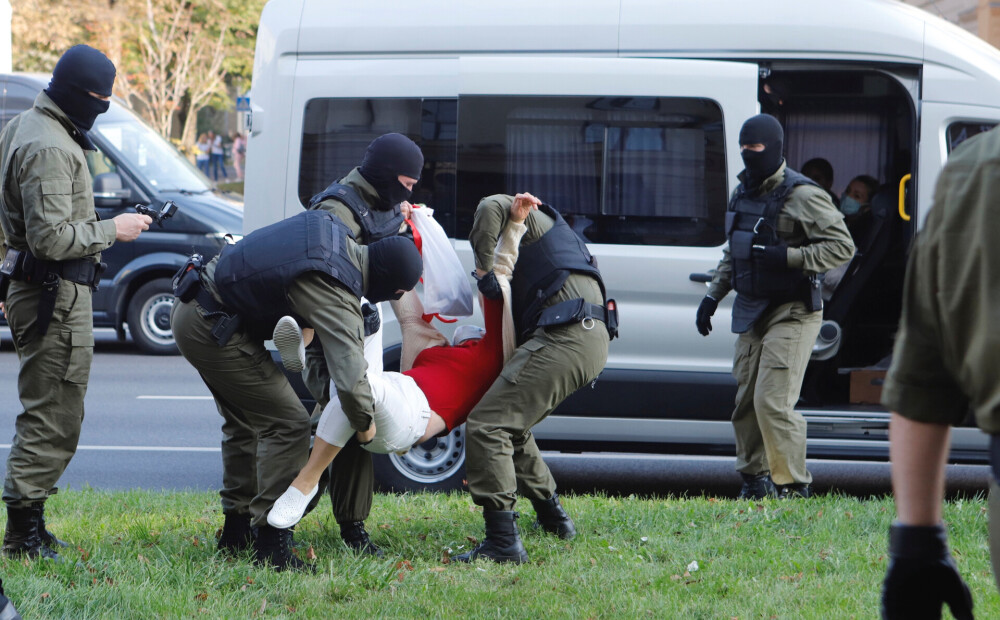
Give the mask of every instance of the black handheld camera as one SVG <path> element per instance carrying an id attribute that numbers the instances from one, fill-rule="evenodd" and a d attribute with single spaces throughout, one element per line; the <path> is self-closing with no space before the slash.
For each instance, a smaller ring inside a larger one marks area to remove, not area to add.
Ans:
<path id="1" fill-rule="evenodd" d="M 174 202 L 167 200 L 158 212 L 146 205 L 138 204 L 134 206 L 137 213 L 151 217 L 156 224 L 161 227 L 163 226 L 163 221 L 173 216 L 176 212 L 178 208 Z"/>

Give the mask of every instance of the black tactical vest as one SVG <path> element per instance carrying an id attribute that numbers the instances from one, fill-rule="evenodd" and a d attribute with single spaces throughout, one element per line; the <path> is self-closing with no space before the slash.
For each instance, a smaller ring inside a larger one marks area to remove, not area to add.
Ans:
<path id="1" fill-rule="evenodd" d="M 600 286 L 603 302 L 607 302 L 606 290 L 595 260 L 590 253 L 582 239 L 551 206 L 544 204 L 539 207 L 540 211 L 550 216 L 554 221 L 553 227 L 534 243 L 521 247 L 511 282 L 512 310 L 519 338 L 524 340 L 536 327 L 544 304 L 549 298 L 560 290 L 571 273 L 580 273 L 592 276 Z"/>
<path id="2" fill-rule="evenodd" d="M 384 238 L 397 235 L 404 220 L 399 204 L 386 211 L 373 210 L 361 197 L 354 188 L 335 181 L 320 193 L 316 195 L 310 200 L 308 208 L 312 209 L 321 202 L 331 198 L 338 200 L 349 208 L 355 215 L 365 237 L 357 242 L 367 245 Z"/>
<path id="3" fill-rule="evenodd" d="M 754 246 L 770 246 L 782 243 L 777 231 L 778 216 L 788 196 L 795 187 L 805 184 L 817 185 L 811 179 L 786 167 L 783 181 L 768 193 L 755 197 L 750 197 L 741 183 L 731 199 L 726 216 L 726 229 L 733 269 L 732 284 L 739 297 L 733 309 L 733 332 L 740 333 L 747 330 L 770 304 L 804 299 L 810 290 L 807 275 L 799 268 L 765 269 L 753 251 Z"/>
<path id="4" fill-rule="evenodd" d="M 351 260 L 348 246 L 349 230 L 335 215 L 322 210 L 301 213 L 251 233 L 234 245 L 224 247 L 217 264 L 214 279 L 220 296 L 225 306 L 240 315 L 253 333 L 270 332 L 280 317 L 292 314 L 287 294 L 288 287 L 300 275 L 309 271 L 318 271 L 327 274 L 342 284 L 360 300 L 363 293 L 362 273 Z"/>

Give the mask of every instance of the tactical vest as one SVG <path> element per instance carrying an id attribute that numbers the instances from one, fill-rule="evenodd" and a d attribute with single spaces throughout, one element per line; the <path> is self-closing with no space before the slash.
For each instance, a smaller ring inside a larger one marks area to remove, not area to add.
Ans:
<path id="1" fill-rule="evenodd" d="M 348 247 L 349 229 L 334 215 L 321 209 L 301 213 L 251 233 L 234 245 L 224 246 L 217 264 L 214 279 L 220 296 L 226 307 L 243 317 L 244 322 L 254 333 L 271 331 L 281 316 L 293 314 L 287 294 L 289 285 L 299 276 L 308 271 L 319 271 L 330 276 L 343 285 L 360 300 L 363 293 L 362 273 L 351 260 Z"/>
<path id="2" fill-rule="evenodd" d="M 808 184 L 816 185 L 813 181 L 793 170 L 786 168 L 783 181 L 772 191 L 757 197 L 748 196 L 742 183 L 736 190 L 726 213 L 726 228 L 733 265 L 732 281 L 734 290 L 739 294 L 776 301 L 788 301 L 797 298 L 807 277 L 802 270 L 789 268 L 765 269 L 753 252 L 754 246 L 763 247 L 776 245 L 782 242 L 777 232 L 778 215 L 791 191 L 799 185 Z"/>
<path id="3" fill-rule="evenodd" d="M 384 238 L 397 235 L 404 220 L 399 204 L 386 211 L 374 210 L 364 201 L 354 188 L 335 181 L 320 193 L 316 195 L 310 200 L 308 208 L 312 209 L 321 202 L 331 198 L 335 199 L 347 206 L 354 214 L 361 227 L 365 238 L 357 241 L 367 245 Z"/>
<path id="4" fill-rule="evenodd" d="M 595 260 L 580 237 L 550 205 L 543 204 L 538 209 L 555 220 L 553 227 L 534 243 L 521 247 L 511 283 L 512 309 L 519 339 L 527 339 L 537 326 L 546 301 L 560 290 L 568 277 L 574 272 L 591 276 L 599 283 L 603 301 L 606 305 L 607 296 L 604 284 Z"/>

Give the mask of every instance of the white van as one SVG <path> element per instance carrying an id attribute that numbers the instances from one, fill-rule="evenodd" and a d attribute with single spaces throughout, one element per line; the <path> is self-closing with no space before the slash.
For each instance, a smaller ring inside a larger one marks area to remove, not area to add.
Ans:
<path id="1" fill-rule="evenodd" d="M 800 409 L 809 422 L 809 457 L 887 458 L 888 413 L 877 404 L 880 380 L 897 328 L 907 250 L 930 206 L 935 180 L 948 154 L 959 142 L 1000 122 L 1000 52 L 959 28 L 912 7 L 891 0 L 712 0 L 586 0 L 438 2 L 271 0 L 262 13 L 254 64 L 244 222 L 246 232 L 299 212 L 314 194 L 358 164 L 369 141 L 388 131 L 404 132 L 421 146 L 427 161 L 413 200 L 432 205 L 467 267 L 472 266 L 468 234 L 477 201 L 490 193 L 529 191 L 555 206 L 587 241 L 621 310 L 621 338 L 612 343 L 607 366 L 595 388 L 579 391 L 534 431 L 545 449 L 733 454 L 733 336 L 728 329 L 733 294 L 719 307 L 712 336 L 703 339 L 694 328 L 695 311 L 725 245 L 724 212 L 742 166 L 737 140 L 741 123 L 761 110 L 776 115 L 785 128 L 787 162 L 793 169 L 818 156 L 833 163 L 837 195 L 855 175 L 871 175 L 882 184 L 872 203 L 880 224 L 825 309 L 826 326 L 806 379 Z M 464 448 L 460 431 L 402 457 L 393 456 L 378 464 L 381 482 L 397 488 L 451 488 L 460 484 Z M 956 431 L 951 458 L 958 461 L 985 461 L 985 438 L 972 427 Z M 386 343 L 398 342 L 398 328 L 387 320 Z"/>

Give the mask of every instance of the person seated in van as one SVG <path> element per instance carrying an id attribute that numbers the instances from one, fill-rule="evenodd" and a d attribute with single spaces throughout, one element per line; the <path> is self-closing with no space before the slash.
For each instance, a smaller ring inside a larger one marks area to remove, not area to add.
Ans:
<path id="1" fill-rule="evenodd" d="M 510 301 L 509 281 L 518 252 L 518 244 L 526 229 L 523 221 L 527 210 L 514 211 L 494 253 L 494 271 L 503 294 L 498 298 L 481 298 L 486 329 L 484 334 L 476 326 L 466 325 L 455 331 L 454 345 L 448 346 L 446 338 L 438 332 L 438 338 L 428 338 L 420 300 L 414 292 L 406 293 L 395 306 L 404 342 L 416 339 L 421 350 L 410 368 L 403 367 L 402 373 L 373 371 L 371 363 L 367 376 L 375 400 L 374 413 L 375 439 L 362 447 L 372 453 L 404 453 L 412 447 L 449 432 L 465 422 L 471 410 L 498 377 L 505 361 L 516 347 Z M 339 401 L 334 397 L 322 412 L 309 461 L 268 513 L 268 523 L 277 528 L 290 528 L 300 520 L 319 488 L 320 478 L 353 434 L 349 421 Z M 311 329 L 300 330 L 292 317 L 283 317 L 275 329 L 274 342 L 284 341 L 278 348 L 283 360 L 300 355 L 304 340 L 311 338 Z M 381 337 L 365 343 L 375 357 L 382 356 Z M 290 331 L 295 336 L 286 340 L 280 335 Z"/>
<path id="2" fill-rule="evenodd" d="M 211 152 L 211 143 L 208 138 L 207 134 L 203 133 L 198 138 L 196 146 L 196 164 L 199 170 L 201 170 L 207 177 L 209 174 L 209 164 Z"/>
<path id="3" fill-rule="evenodd" d="M 737 294 L 732 313 L 732 331 L 738 334 L 733 373 L 739 385 L 732 420 L 736 439 L 737 469 L 744 481 L 738 497 L 746 499 L 810 497 L 812 477 L 806 466 L 806 420 L 795 408 L 810 355 L 822 321 L 821 293 L 817 282 L 819 275 L 850 260 L 855 248 L 843 218 L 825 191 L 808 178 L 787 167 L 782 154 L 783 130 L 777 119 L 765 113 L 747 119 L 740 131 L 739 142 L 745 169 L 738 175 L 741 182 L 732 197 L 726 219 L 728 242 L 707 294 L 696 312 L 696 328 L 705 337 L 712 329 L 710 320 L 722 299 L 734 288 Z"/>
<path id="4" fill-rule="evenodd" d="M 307 209 L 330 212 L 347 226 L 357 243 L 365 245 L 408 231 L 404 221 L 408 214 L 409 200 L 425 164 L 419 145 L 400 133 L 387 133 L 373 140 L 368 146 L 360 165 L 310 199 Z M 363 524 L 369 514 L 374 493 L 374 467 L 370 453 L 364 450 L 352 438 L 338 454 L 337 466 L 330 469 L 329 491 L 335 519 L 338 523 L 343 542 L 356 551 L 376 555 L 382 552 L 372 543 Z M 322 342 L 314 339 L 306 351 L 304 365 L 290 370 L 302 370 L 303 382 L 317 403 L 312 417 L 315 424 L 330 400 L 330 377 Z M 366 308 L 367 316 L 371 317 L 373 308 Z"/>
<path id="5" fill-rule="evenodd" d="M 813 158 L 804 163 L 801 168 L 801 173 L 814 181 L 822 187 L 829 195 L 832 202 L 839 207 L 839 199 L 832 190 L 834 178 L 834 170 L 832 164 L 827 160 L 823 158 Z"/>
<path id="6" fill-rule="evenodd" d="M 856 254 L 861 254 L 865 252 L 870 243 L 870 236 L 873 228 L 875 215 L 871 208 L 871 200 L 879 186 L 877 179 L 867 175 L 859 175 L 850 182 L 842 195 L 839 208 L 844 215 L 846 224 L 855 244 Z M 828 271 L 825 276 L 822 284 L 824 301 L 829 301 L 850 267 L 856 261 L 852 260 Z"/>
<path id="7" fill-rule="evenodd" d="M 369 441 L 375 434 L 372 391 L 365 377 L 361 296 L 375 302 L 396 299 L 416 285 L 422 272 L 422 259 L 412 240 L 394 236 L 363 247 L 353 242 L 349 229 L 334 216 L 322 211 L 307 211 L 255 231 L 225 248 L 203 268 L 194 256 L 177 277 L 171 327 L 181 354 L 196 368 L 213 395 L 223 420 L 223 478 L 222 501 L 225 521 L 218 544 L 220 550 L 237 553 L 253 548 L 256 561 L 279 570 L 305 568 L 305 564 L 291 553 L 292 531 L 269 526 L 266 514 L 308 459 L 311 419 L 289 382 L 264 346 L 282 315 L 292 315 L 314 328 L 326 354 L 329 372 L 344 410 L 361 441 Z"/>

